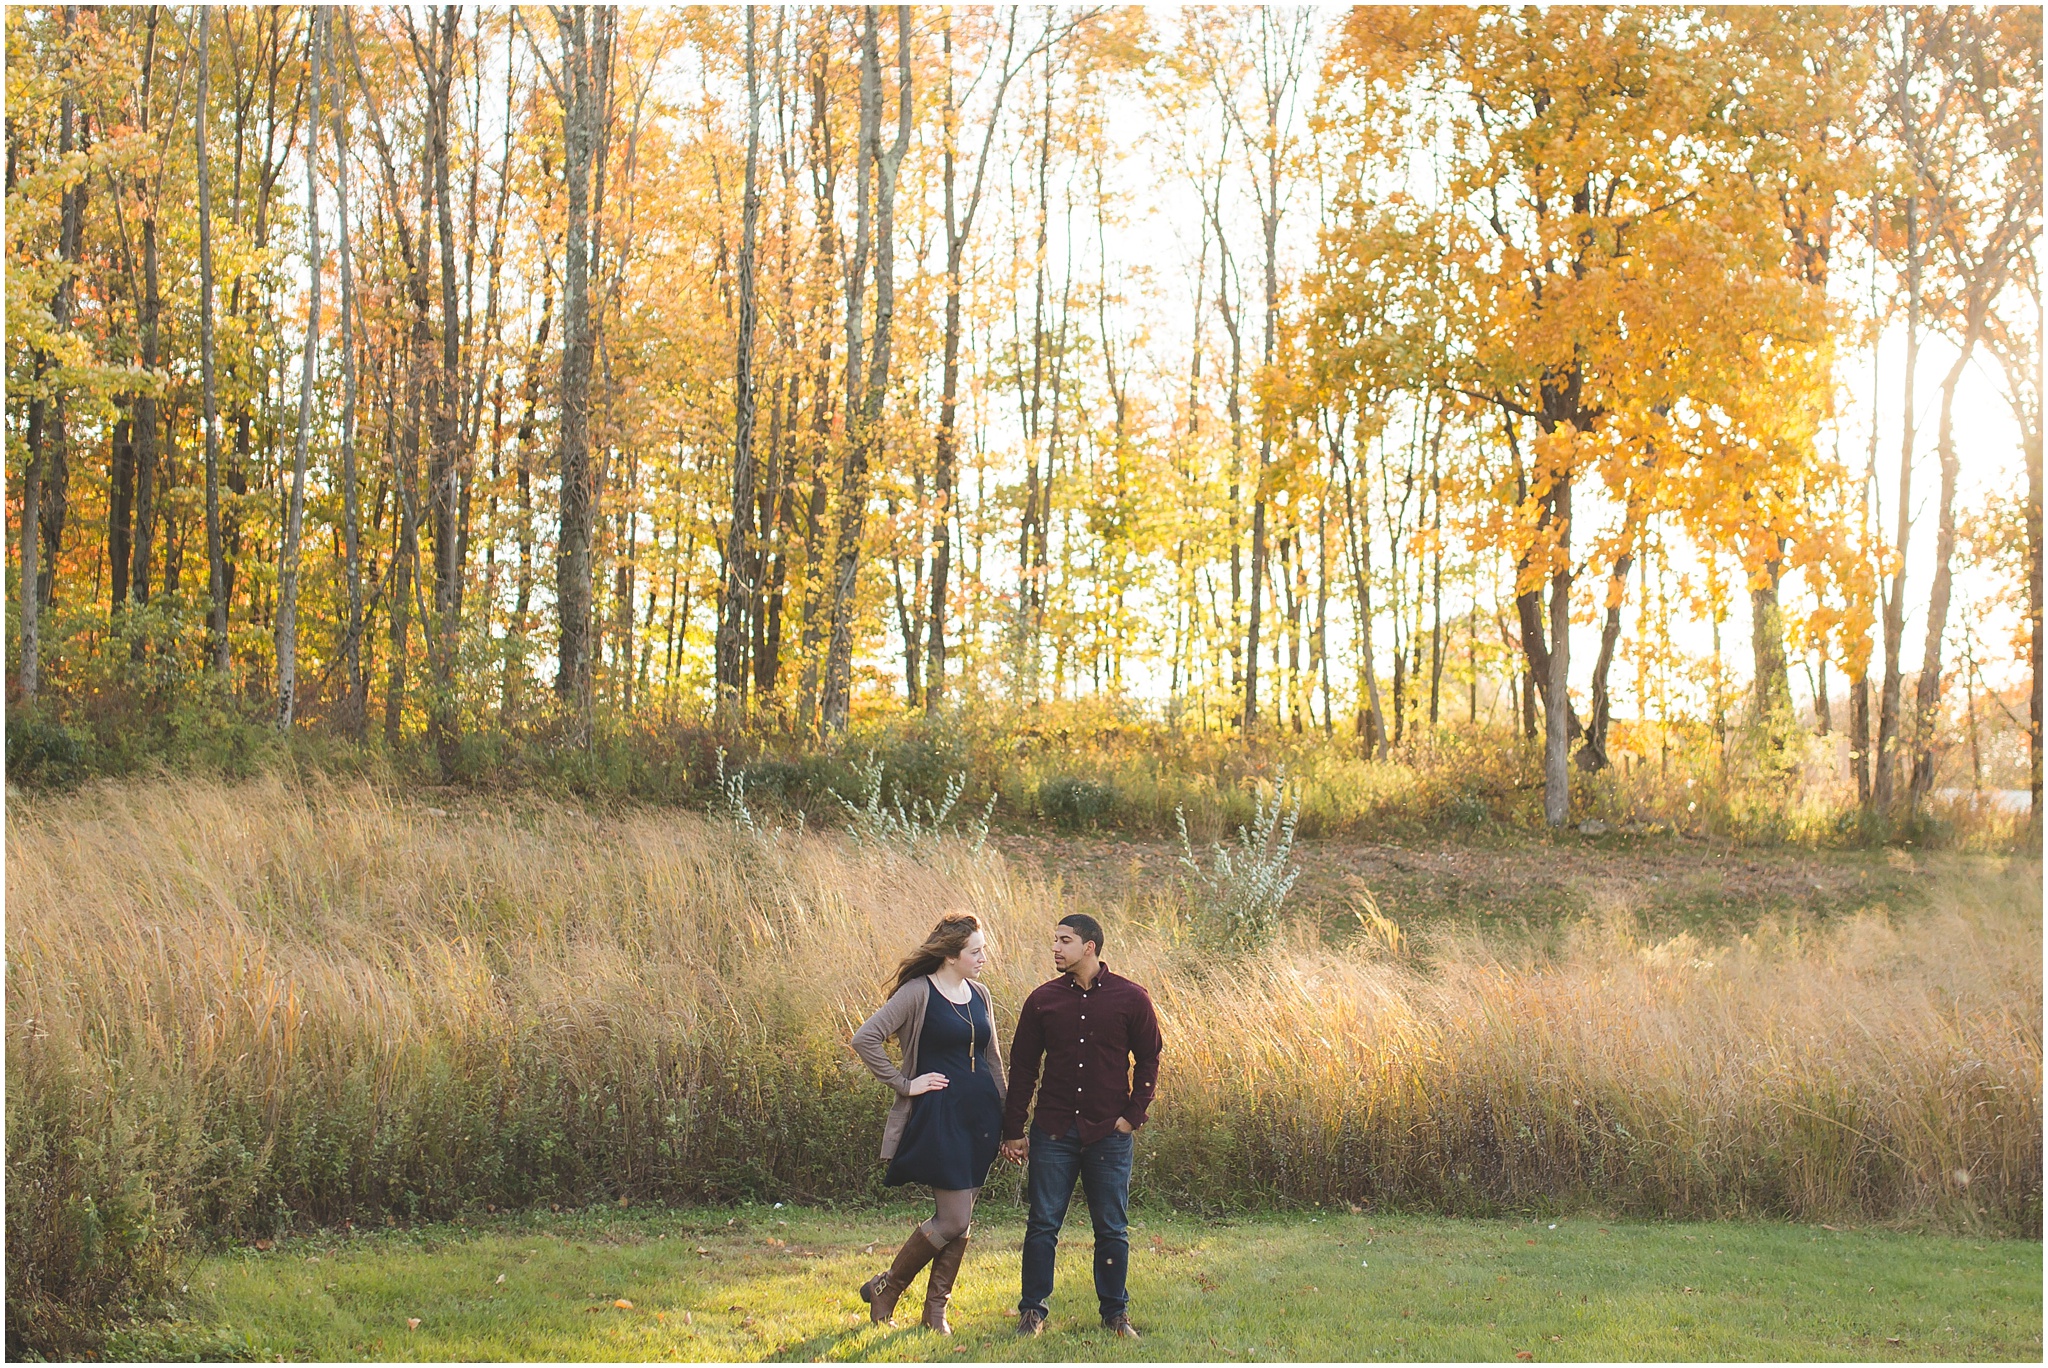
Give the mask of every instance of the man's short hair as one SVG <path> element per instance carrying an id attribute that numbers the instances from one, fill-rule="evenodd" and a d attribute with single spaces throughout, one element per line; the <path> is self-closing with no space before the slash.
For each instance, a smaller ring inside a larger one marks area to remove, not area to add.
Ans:
<path id="1" fill-rule="evenodd" d="M 1062 918 L 1058 925 L 1073 928 L 1083 941 L 1094 943 L 1098 957 L 1102 955 L 1104 948 L 1104 938 L 1102 929 L 1097 920 L 1087 914 L 1075 913 Z"/>

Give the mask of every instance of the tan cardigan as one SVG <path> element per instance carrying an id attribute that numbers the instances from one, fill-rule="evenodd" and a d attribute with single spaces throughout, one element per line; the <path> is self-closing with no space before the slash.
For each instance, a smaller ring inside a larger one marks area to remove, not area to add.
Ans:
<path id="1" fill-rule="evenodd" d="M 849 1045 L 877 1077 L 898 1094 L 886 1120 L 881 1156 L 885 1161 L 893 1157 L 914 1101 L 908 1090 L 917 1075 L 918 1042 L 928 1002 L 928 976 L 921 976 L 900 988 L 854 1032 Z M 992 1036 L 986 1053 L 1000 1096 L 1006 1096 L 1006 1076 L 999 1044 L 992 999 L 986 987 L 974 980 L 967 980 L 972 990 L 981 994 L 991 1022 Z M 898 1040 L 903 1061 L 900 1070 L 890 1059 L 884 1044 L 892 1036 Z"/>

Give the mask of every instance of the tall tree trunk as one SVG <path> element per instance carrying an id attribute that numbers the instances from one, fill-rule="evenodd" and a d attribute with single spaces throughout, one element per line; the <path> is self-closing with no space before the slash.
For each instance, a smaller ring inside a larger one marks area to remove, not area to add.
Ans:
<path id="1" fill-rule="evenodd" d="M 110 614 L 118 615 L 127 602 L 134 489 L 133 423 L 129 417 L 117 420 L 112 434 L 107 525 L 108 559 L 111 583 Z"/>
<path id="2" fill-rule="evenodd" d="M 1547 709 L 1551 700 L 1547 685 L 1553 671 L 1542 610 L 1542 591 L 1539 583 L 1524 591 L 1518 590 L 1515 601 L 1519 631 L 1527 667 L 1524 683 L 1525 704 L 1533 703 L 1539 696 Z M 1526 476 L 1523 472 L 1514 415 L 1504 415 L 1505 428 L 1518 481 L 1518 503 L 1528 499 Z M 1578 738 L 1584 731 L 1567 695 L 1564 700 L 1566 738 Z M 1546 499 L 1540 506 L 1538 528 L 1548 527 L 1558 517 L 1553 501 Z M 1524 549 L 1516 563 L 1518 587 L 1530 566 L 1531 549 Z M 1536 736 L 1534 712 L 1524 706 L 1524 736 L 1531 740 Z"/>
<path id="3" fill-rule="evenodd" d="M 408 424 L 409 435 L 393 443 L 387 431 L 387 446 L 395 451 L 394 489 L 397 529 L 392 574 L 391 609 L 384 719 L 384 735 L 387 748 L 396 751 L 402 738 L 403 714 L 409 671 L 409 631 L 413 612 L 418 560 L 417 423 Z M 407 358 L 408 411 L 416 419 L 419 361 Z"/>
<path id="4" fill-rule="evenodd" d="M 367 725 L 368 683 L 363 663 L 362 641 L 365 625 L 359 491 L 356 446 L 357 361 L 354 329 L 355 303 L 349 215 L 349 158 L 343 100 L 337 97 L 331 131 L 335 142 L 337 173 L 337 223 L 339 260 L 343 399 L 341 422 L 342 504 L 347 608 L 343 654 L 347 693 L 341 719 L 344 732 L 360 743 Z M 332 15 L 326 18 L 326 31 L 332 48 Z"/>
<path id="5" fill-rule="evenodd" d="M 954 513 L 959 357 L 962 329 L 962 278 L 966 247 L 978 206 L 1005 92 L 1016 71 L 1009 62 L 1017 34 L 1014 10 L 1008 24 L 1002 67 L 976 165 L 975 181 L 963 212 L 956 207 L 956 168 L 959 121 L 952 65 L 952 16 L 949 11 L 943 21 L 942 41 L 945 81 L 942 165 L 947 264 L 939 424 L 934 443 L 934 540 L 925 665 L 925 702 L 927 711 L 935 716 L 943 702 L 948 656 L 946 638 L 952 545 L 950 526 Z"/>
<path id="6" fill-rule="evenodd" d="M 20 560 L 17 572 L 20 599 L 19 614 L 21 641 L 18 686 L 24 699 L 34 700 L 39 686 L 39 656 L 40 652 L 38 580 L 41 488 L 44 458 L 45 399 L 38 394 L 29 401 L 27 431 L 28 459 L 23 481 L 23 508 L 21 530 L 18 539 Z M 39 352 L 34 366 L 39 380 L 47 371 L 45 359 Z"/>
<path id="7" fill-rule="evenodd" d="M 292 481 L 280 565 L 275 636 L 277 660 L 277 718 L 280 729 L 289 731 L 295 718 L 297 675 L 297 607 L 308 456 L 316 380 L 321 301 L 322 267 L 318 211 L 318 138 L 322 101 L 322 45 L 328 13 L 323 10 L 309 27 L 309 111 L 307 121 L 307 249 L 309 285 L 309 305 Z"/>
<path id="8" fill-rule="evenodd" d="M 2028 515 L 2026 520 L 2028 647 L 2030 681 L 2028 734 L 2031 849 L 2039 849 L 2044 822 L 2042 802 L 2043 758 L 2043 445 L 2039 350 L 2026 360 L 2028 381 L 2023 381 L 2020 374 L 2008 375 L 2017 395 L 2031 390 L 2031 407 L 2023 400 L 2019 405 L 2026 470 Z M 2042 337 L 2039 293 L 2035 294 L 2035 339 Z"/>
<path id="9" fill-rule="evenodd" d="M 1851 681 L 1850 763 L 1860 805 L 1867 807 L 1872 803 L 1871 738 L 1871 691 L 1866 671 L 1855 675 Z"/>
<path id="10" fill-rule="evenodd" d="M 756 500 L 753 444 L 756 409 L 752 356 L 756 324 L 755 273 L 759 212 L 758 168 L 761 106 L 756 53 L 756 10 L 751 6 L 746 10 L 745 73 L 748 107 L 748 132 L 742 208 L 742 240 L 738 266 L 739 305 L 735 387 L 735 436 L 730 518 L 723 570 L 720 620 L 715 647 L 715 714 L 721 725 L 735 725 L 746 715 L 749 633 L 757 615 L 758 553 L 753 523 Z"/>
<path id="11" fill-rule="evenodd" d="M 1430 467 L 1431 530 L 1430 591 L 1431 606 L 1429 723 L 1433 731 L 1439 721 L 1441 683 L 1445 657 L 1442 609 L 1442 588 L 1443 570 L 1441 448 L 1448 417 L 1447 408 L 1439 413 L 1437 429 L 1431 446 Z"/>
<path id="12" fill-rule="evenodd" d="M 221 522 L 219 429 L 215 372 L 214 283 L 210 175 L 208 150 L 210 11 L 202 6 L 200 13 L 195 127 L 200 263 L 200 298 L 202 393 L 205 453 L 204 496 L 209 575 L 211 663 L 216 673 L 225 680 L 230 665 L 227 629 L 226 574 Z"/>
<path id="13" fill-rule="evenodd" d="M 602 7 L 576 6 L 556 15 L 563 42 L 564 111 L 568 213 L 564 283 L 564 341 L 557 462 L 561 489 L 556 582 L 559 625 L 557 695 L 576 714 L 586 740 L 593 702 L 591 645 L 593 493 L 589 436 L 590 393 L 594 344 L 589 291 L 590 184 L 609 78 L 613 12 Z"/>
<path id="14" fill-rule="evenodd" d="M 1370 545 L 1370 529 L 1360 525 L 1359 507 L 1363 501 L 1356 498 L 1351 470 L 1347 464 L 1344 477 L 1346 536 L 1357 594 L 1357 621 L 1359 640 L 1359 663 L 1365 702 L 1362 718 L 1367 758 L 1387 759 L 1387 737 L 1381 698 L 1373 657 L 1371 629 L 1372 623 Z"/>
<path id="15" fill-rule="evenodd" d="M 462 327 L 457 296 L 450 144 L 459 5 L 447 5 L 429 12 L 429 55 L 419 63 L 428 95 L 428 163 L 432 178 L 440 272 L 440 354 L 432 375 L 432 445 L 429 459 L 428 506 L 434 568 L 434 615 L 428 631 L 433 679 L 428 708 L 429 741 L 445 776 L 457 763 L 459 718 L 456 700 L 455 662 L 459 652 L 460 587 L 463 574 L 459 512 L 460 416 Z M 417 274 L 423 287 L 427 270 L 427 246 L 422 240 Z M 416 321 L 426 322 L 424 288 Z"/>
<path id="16" fill-rule="evenodd" d="M 53 600 L 68 508 L 68 481 L 71 451 L 68 430 L 68 392 L 60 384 L 49 399 L 40 503 L 40 569 L 37 576 L 37 598 L 41 607 L 48 607 Z M 54 293 L 50 314 L 57 331 L 70 331 L 77 298 L 77 280 L 81 267 L 87 178 L 83 175 L 63 191 L 58 255 L 66 267 Z M 79 110 L 68 75 L 60 105 L 59 157 L 64 159 L 87 146 L 86 116 Z M 62 21 L 69 66 L 78 8 L 74 5 L 62 8 Z"/>
<path id="17" fill-rule="evenodd" d="M 1575 761 L 1584 771 L 1595 772 L 1608 768 L 1611 763 L 1606 748 L 1611 712 L 1609 677 L 1621 629 L 1622 609 L 1628 577 L 1634 565 L 1634 552 L 1628 551 L 1617 558 L 1607 587 L 1606 612 L 1592 683 L 1591 703 L 1582 744 Z"/>
<path id="18" fill-rule="evenodd" d="M 1568 691 L 1570 562 L 1569 555 L 1572 511 L 1572 485 L 1569 476 L 1560 473 L 1555 476 L 1550 502 L 1558 533 L 1559 562 L 1551 577 L 1549 671 L 1545 692 L 1546 741 L 1544 810 L 1547 824 L 1554 829 L 1563 827 L 1569 820 L 1570 804 L 1568 753 L 1570 708 Z"/>
<path id="19" fill-rule="evenodd" d="M 134 474 L 135 488 L 128 588 L 132 601 L 145 604 L 150 598 L 150 564 L 155 544 L 159 438 L 162 420 L 157 397 L 151 388 L 138 392 L 133 407 Z M 144 274 L 144 293 L 141 310 L 141 362 L 146 374 L 156 380 L 160 364 L 158 252 L 154 211 L 142 223 Z"/>
<path id="20" fill-rule="evenodd" d="M 1884 660 L 1871 802 L 1881 810 L 1888 810 L 1894 801 L 1900 739 L 1901 665 L 1907 554 L 1911 520 L 1911 483 L 1915 434 L 1914 392 L 1917 376 L 1922 275 L 1917 197 L 1908 196 L 1906 207 L 1908 306 L 1898 510 L 1898 533 L 1893 552 L 1897 559 L 1882 617 Z"/>
<path id="21" fill-rule="evenodd" d="M 1791 727 L 1792 705 L 1780 594 L 1785 538 L 1775 538 L 1765 564 L 1766 582 L 1751 590 L 1751 613 L 1753 666 L 1753 722 L 1767 754 L 1775 762 L 1782 760 Z"/>
<path id="22" fill-rule="evenodd" d="M 1909 789 L 1910 802 L 1916 807 L 1924 801 L 1935 783 L 1935 745 L 1942 689 L 1942 643 L 1952 595 L 1952 562 L 1956 539 L 1954 504 L 1959 467 L 1953 429 L 1955 391 L 1975 350 L 1983 323 L 1981 306 L 1969 309 L 1960 353 L 1943 380 L 1938 423 L 1938 451 L 1941 474 L 1934 573 L 1928 610 L 1923 658 L 1916 688 L 1913 727 L 1913 761 Z"/>
<path id="23" fill-rule="evenodd" d="M 879 6 L 866 6 L 863 42 L 863 116 L 875 169 L 875 324 L 865 371 L 866 386 L 842 484 L 839 534 L 833 586 L 832 621 L 821 706 L 824 726 L 831 731 L 843 731 L 849 716 L 854 618 L 859 557 L 867 494 L 867 473 L 880 452 L 883 408 L 889 379 L 894 305 L 894 205 L 898 168 L 908 144 L 912 120 L 912 88 L 909 8 L 898 5 L 898 120 L 895 141 L 885 153 L 880 146 L 880 83 L 877 29 Z"/>
<path id="24" fill-rule="evenodd" d="M 827 624 L 827 570 L 826 521 L 832 449 L 830 378 L 832 370 L 832 333 L 822 328 L 812 397 L 811 486 L 804 510 L 804 573 L 797 724 L 806 735 L 812 733 L 817 722 L 823 646 Z M 832 149 L 829 111 L 830 23 L 821 26 L 817 65 L 810 75 L 812 120 L 815 210 L 819 272 L 828 279 L 840 261 L 834 198 L 838 165 Z"/>
<path id="25" fill-rule="evenodd" d="M 150 597 L 150 562 L 153 551 L 160 416 L 154 382 L 136 393 L 133 410 L 135 496 L 128 582 L 130 598 L 144 604 Z M 161 186 L 161 169 L 145 183 L 141 226 L 143 269 L 142 296 L 139 302 L 139 323 L 142 369 L 155 383 L 160 362 L 160 302 L 157 227 L 157 207 Z M 153 8 L 148 11 L 141 79 L 140 109 L 144 129 L 150 127 L 159 11 Z M 138 638 L 133 648 L 139 653 L 143 642 Z"/>
<path id="26" fill-rule="evenodd" d="M 881 97 L 876 6 L 864 6 L 859 83 L 859 118 L 856 152 L 855 247 L 846 279 L 845 455 L 841 471 L 839 515 L 830 550 L 826 602 L 825 656 L 821 679 L 819 721 L 823 732 L 836 731 L 845 706 L 836 696 L 842 622 L 849 618 L 858 567 L 858 534 L 864 523 L 866 447 L 860 423 L 864 406 L 863 359 L 866 354 L 864 296 L 873 236 L 875 162 L 879 159 Z M 849 626 L 845 651 L 849 676 L 851 647 Z"/>
<path id="27" fill-rule="evenodd" d="M 1251 569 L 1242 729 L 1250 735 L 1259 721 L 1258 685 L 1262 609 L 1261 588 L 1266 575 L 1267 547 L 1267 503 L 1264 478 L 1272 459 L 1273 422 L 1269 404 L 1262 398 L 1259 404 L 1260 425 L 1257 469 L 1252 488 Z M 1278 280 L 1277 267 L 1277 232 L 1279 221 L 1278 174 L 1281 149 L 1277 126 L 1277 108 L 1272 104 L 1269 91 L 1267 152 L 1268 162 L 1268 197 L 1263 207 L 1264 261 L 1264 322 L 1261 363 L 1268 371 L 1273 365 L 1277 343 Z"/>
<path id="28" fill-rule="evenodd" d="M 782 372 L 776 380 L 771 405 L 769 448 L 770 477 L 762 499 L 760 516 L 767 549 L 763 582 L 764 601 L 757 612 L 753 665 L 756 700 L 766 701 L 777 694 L 784 641 L 783 618 L 791 553 L 797 538 L 795 499 L 797 456 L 797 417 L 801 395 L 801 374 L 795 369 L 798 347 L 795 270 L 791 259 L 791 240 L 797 219 L 794 141 L 789 135 L 789 118 L 793 105 L 784 39 L 786 20 L 778 19 L 775 38 L 776 144 L 781 183 L 781 232 L 777 233 L 781 298 L 778 340 Z"/>

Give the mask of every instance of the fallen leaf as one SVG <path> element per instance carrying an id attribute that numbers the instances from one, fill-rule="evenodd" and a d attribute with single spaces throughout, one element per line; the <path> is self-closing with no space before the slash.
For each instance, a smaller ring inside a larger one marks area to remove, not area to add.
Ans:
<path id="1" fill-rule="evenodd" d="M 411 1317 L 407 1319 L 408 1330 L 416 1330 L 421 1323 L 420 1318 L 415 1317 Z"/>
<path id="2" fill-rule="evenodd" d="M 333 1290 L 338 1287 L 338 1283 L 333 1282 L 329 1282 L 323 1285 L 325 1290 Z"/>
<path id="3" fill-rule="evenodd" d="M 618 1298 L 612 1303 L 615 1308 L 620 1309 L 633 1309 L 633 1304 L 630 1300 L 623 1298 Z"/>
<path id="4" fill-rule="evenodd" d="M 259 1251 L 269 1251 L 273 1246 L 272 1241 L 265 1239 L 257 1239 L 254 1243 L 253 1247 Z"/>
<path id="5" fill-rule="evenodd" d="M 508 1277 L 501 1272 L 495 1279 L 495 1285 L 502 1285 L 506 1283 Z"/>
<path id="6" fill-rule="evenodd" d="M 1526 1244 L 1534 1246 L 1539 1242 L 1535 1239 L 1531 1238 L 1531 1239 L 1526 1240 Z"/>
<path id="7" fill-rule="evenodd" d="M 1901 1338 L 1897 1337 L 1887 1337 L 1887 1344 L 1893 1346 L 1899 1346 L 1902 1342 Z"/>
<path id="8" fill-rule="evenodd" d="M 1529 1361 L 1533 1360 L 1533 1352 L 1528 1350 L 1516 1350 L 1515 1355 L 1516 1359 L 1522 1361 Z"/>

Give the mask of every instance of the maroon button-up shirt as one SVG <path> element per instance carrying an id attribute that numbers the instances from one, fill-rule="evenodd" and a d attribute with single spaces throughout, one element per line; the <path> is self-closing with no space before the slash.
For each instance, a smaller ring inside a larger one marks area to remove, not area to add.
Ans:
<path id="1" fill-rule="evenodd" d="M 1010 1074 L 1003 1133 L 1005 1139 L 1023 1138 L 1034 1090 L 1039 1094 L 1035 1122 L 1048 1135 L 1058 1137 L 1075 1124 L 1082 1142 L 1092 1144 L 1110 1135 L 1119 1116 L 1135 1128 L 1144 1122 L 1156 1089 L 1162 1038 L 1152 1001 L 1144 988 L 1102 966 L 1086 991 L 1068 974 L 1039 986 L 1022 1005 L 1009 1061 Z"/>

